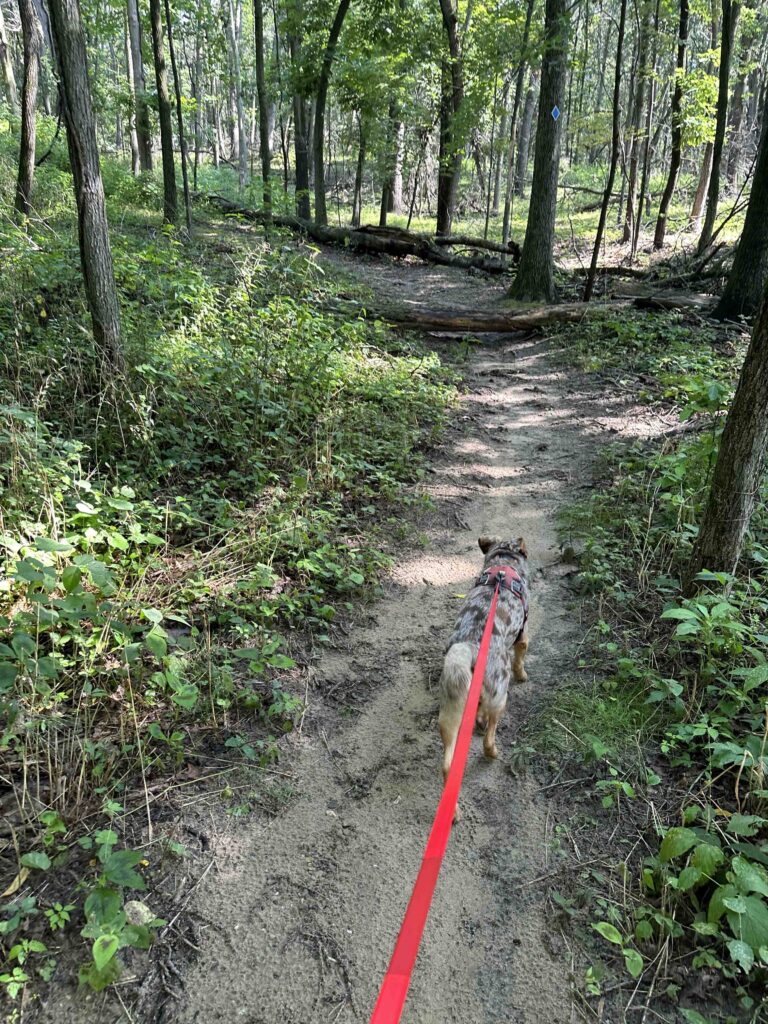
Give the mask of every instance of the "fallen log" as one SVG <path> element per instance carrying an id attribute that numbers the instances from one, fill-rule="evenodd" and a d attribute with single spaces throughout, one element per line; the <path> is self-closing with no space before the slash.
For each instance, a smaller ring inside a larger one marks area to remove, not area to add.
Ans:
<path id="1" fill-rule="evenodd" d="M 319 225 L 292 215 L 280 214 L 268 218 L 264 212 L 244 207 L 216 194 L 206 194 L 203 198 L 226 213 L 236 214 L 248 220 L 263 224 L 270 223 L 293 230 L 323 244 L 340 245 L 356 251 L 379 253 L 400 257 L 413 256 L 435 264 L 482 271 L 489 274 L 503 274 L 509 270 L 509 263 L 503 259 L 476 255 L 464 255 L 446 252 L 445 247 L 450 243 L 438 244 L 431 238 L 410 233 L 401 229 L 369 227 L 353 229 Z M 509 250 L 509 254 L 514 258 L 514 250 Z"/>
<path id="2" fill-rule="evenodd" d="M 362 307 L 352 303 L 345 304 L 343 311 L 382 320 L 408 328 L 449 333 L 507 333 L 525 331 L 536 331 L 557 323 L 577 323 L 605 312 L 629 308 L 629 302 L 615 302 L 589 305 L 581 302 L 523 308 L 514 311 L 487 313 L 468 311 L 450 311 L 397 307 Z"/>

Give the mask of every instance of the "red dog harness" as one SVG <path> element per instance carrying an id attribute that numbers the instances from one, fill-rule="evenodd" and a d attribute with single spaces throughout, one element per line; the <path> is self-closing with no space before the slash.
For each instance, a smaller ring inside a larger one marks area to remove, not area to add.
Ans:
<path id="1" fill-rule="evenodd" d="M 524 614 L 523 624 L 515 642 L 519 642 L 525 630 L 528 618 L 528 598 L 527 589 L 518 571 L 510 565 L 493 565 L 484 570 L 476 582 L 474 586 L 496 586 L 497 582 L 500 590 L 507 590 L 516 596 L 522 603 Z"/>

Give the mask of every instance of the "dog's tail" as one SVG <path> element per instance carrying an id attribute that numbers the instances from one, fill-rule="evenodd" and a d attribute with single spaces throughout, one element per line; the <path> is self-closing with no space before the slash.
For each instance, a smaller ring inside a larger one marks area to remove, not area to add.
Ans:
<path id="1" fill-rule="evenodd" d="M 456 643 L 450 647 L 445 657 L 440 683 L 440 703 L 439 728 L 444 746 L 443 775 L 447 777 L 451 763 L 471 681 L 472 673 L 478 652 L 477 646 L 469 643 Z"/>

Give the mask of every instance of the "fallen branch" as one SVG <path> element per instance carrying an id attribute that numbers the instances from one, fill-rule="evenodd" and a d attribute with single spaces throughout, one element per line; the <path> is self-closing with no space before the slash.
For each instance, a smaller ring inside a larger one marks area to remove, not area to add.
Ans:
<path id="1" fill-rule="evenodd" d="M 216 194 L 206 194 L 203 198 L 225 212 L 238 215 L 254 222 L 265 224 L 269 222 L 279 227 L 286 227 L 323 244 L 340 245 L 356 251 L 380 253 L 399 257 L 414 256 L 428 262 L 465 269 L 476 269 L 491 274 L 501 274 L 508 271 L 510 265 L 506 260 L 478 255 L 462 255 L 445 251 L 447 245 L 460 243 L 441 239 L 439 244 L 431 238 L 411 233 L 398 228 L 366 227 L 355 229 L 319 225 L 292 215 L 273 215 L 270 220 L 263 211 L 249 209 Z M 474 239 L 473 243 L 483 242 L 482 247 L 495 250 L 495 243 L 486 244 L 484 240 Z M 515 258 L 517 252 L 513 249 L 505 250 L 500 247 L 501 251 Z"/>

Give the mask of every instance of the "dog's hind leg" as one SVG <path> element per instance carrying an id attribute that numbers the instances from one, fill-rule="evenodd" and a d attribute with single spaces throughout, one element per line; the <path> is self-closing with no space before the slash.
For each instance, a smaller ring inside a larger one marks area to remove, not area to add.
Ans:
<path id="1" fill-rule="evenodd" d="M 441 708 L 438 724 L 444 749 L 442 768 L 444 782 L 447 779 L 454 753 L 459 730 L 462 718 L 462 709 L 452 705 Z"/>
<path id="2" fill-rule="evenodd" d="M 514 645 L 513 675 L 516 682 L 525 682 L 528 678 L 525 670 L 524 663 L 529 644 L 527 626 L 526 626 L 518 641 Z"/>
<path id="3" fill-rule="evenodd" d="M 504 704 L 499 708 L 492 711 L 488 710 L 487 717 L 488 725 L 484 737 L 483 746 L 485 758 L 494 759 L 498 757 L 498 748 L 496 742 L 496 735 L 497 727 L 504 710 L 506 703 L 506 699 Z"/>

